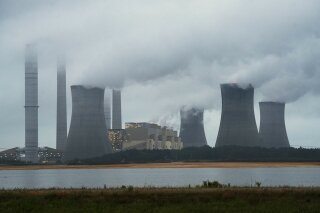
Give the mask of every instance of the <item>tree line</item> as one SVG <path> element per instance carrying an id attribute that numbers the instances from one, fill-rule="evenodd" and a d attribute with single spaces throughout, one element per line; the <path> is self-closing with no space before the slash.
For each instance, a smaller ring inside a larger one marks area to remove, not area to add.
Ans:
<path id="1" fill-rule="evenodd" d="M 229 146 L 221 147 L 214 147 L 205 146 L 201 147 L 195 147 L 185 148 L 181 150 L 128 150 L 105 155 L 100 157 L 84 160 L 77 160 L 68 163 L 75 164 L 92 164 L 135 163 L 148 163 L 171 162 L 183 161 L 186 162 L 199 162 L 203 161 L 220 162 L 320 162 L 320 149 L 290 148 L 272 148 L 250 147 Z"/>

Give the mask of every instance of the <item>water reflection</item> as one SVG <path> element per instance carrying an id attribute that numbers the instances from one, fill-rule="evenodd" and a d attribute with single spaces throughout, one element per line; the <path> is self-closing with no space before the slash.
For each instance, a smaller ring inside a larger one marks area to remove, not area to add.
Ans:
<path id="1" fill-rule="evenodd" d="M 86 187 L 102 187 L 105 185 L 108 187 L 117 187 L 122 185 L 145 186 L 184 186 L 201 184 L 205 180 L 216 180 L 222 183 L 241 186 L 248 186 L 253 185 L 257 182 L 261 182 L 263 186 L 277 186 L 281 185 L 296 186 L 320 186 L 320 168 L 317 167 L 313 168 L 186 168 L 176 169 L 178 168 L 144 169 L 73 169 L 51 170 L 14 170 L 0 171 L 0 188 L 43 188 L 56 187 L 67 188 L 71 187 L 75 188 Z"/>

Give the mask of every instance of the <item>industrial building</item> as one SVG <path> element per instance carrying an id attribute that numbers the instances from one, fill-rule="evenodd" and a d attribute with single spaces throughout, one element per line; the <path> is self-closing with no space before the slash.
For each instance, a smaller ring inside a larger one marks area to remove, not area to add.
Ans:
<path id="1" fill-rule="evenodd" d="M 181 122 L 180 125 L 180 137 L 183 142 L 184 147 L 199 147 L 207 145 L 207 142 L 204 129 L 203 118 L 204 110 L 202 109 L 198 109 L 194 108 L 188 109 L 184 107 L 180 111 Z"/>
<path id="2" fill-rule="evenodd" d="M 127 134 L 128 141 L 124 143 L 122 149 L 125 150 L 129 149 L 133 149 L 144 150 L 142 149 L 152 150 L 156 149 L 163 150 L 167 149 L 168 150 L 175 149 L 179 150 L 183 148 L 183 144 L 180 137 L 177 136 L 177 133 L 178 132 L 166 127 L 162 127 L 156 124 L 148 123 L 126 123 L 126 128 L 125 130 Z"/>
<path id="3" fill-rule="evenodd" d="M 56 149 L 59 150 L 64 151 L 66 145 L 67 137 L 67 112 L 66 91 L 66 68 L 65 61 L 64 57 L 60 56 L 58 59 L 57 66 L 57 115 L 56 132 Z"/>
<path id="4" fill-rule="evenodd" d="M 121 151 L 123 146 L 123 144 L 128 142 L 128 136 L 125 129 L 109 129 L 108 132 L 108 138 L 114 152 Z"/>
<path id="5" fill-rule="evenodd" d="M 254 88 L 250 85 L 243 88 L 236 84 L 221 84 L 222 106 L 221 118 L 219 130 L 216 143 L 216 147 L 233 145 L 238 146 L 260 146 L 259 142 L 258 133 L 254 112 Z"/>
<path id="6" fill-rule="evenodd" d="M 63 154 L 61 151 L 48 147 L 39 147 L 37 150 L 37 156 L 38 162 L 36 163 L 57 163 L 61 162 L 61 159 Z M 0 162 L 20 163 L 22 161 L 26 161 L 26 149 L 24 148 L 15 147 L 4 151 L 0 152 Z"/>
<path id="7" fill-rule="evenodd" d="M 140 122 L 128 122 L 126 123 L 125 124 L 125 129 L 131 129 L 140 128 L 149 129 L 151 131 L 153 129 L 159 129 L 160 126 L 159 125 L 154 123 Z"/>
<path id="8" fill-rule="evenodd" d="M 275 102 L 259 102 L 260 110 L 260 121 L 259 138 L 262 146 L 268 148 L 275 148 L 290 147 L 290 146 L 286 130 L 285 121 L 285 103 Z"/>
<path id="9" fill-rule="evenodd" d="M 122 129 L 122 123 L 121 106 L 121 90 L 113 89 L 112 92 L 112 129 Z"/>
<path id="10" fill-rule="evenodd" d="M 79 159 L 85 159 L 102 156 L 103 155 L 112 152 L 112 148 L 108 140 L 106 133 L 107 130 L 104 115 L 104 89 L 95 87 L 87 87 L 79 85 L 71 86 L 72 98 L 72 111 L 71 122 L 65 151 L 63 159 L 64 162 Z"/>
<path id="11" fill-rule="evenodd" d="M 37 52 L 35 46 L 31 44 L 26 45 L 25 60 L 25 118 L 25 160 L 28 162 L 37 163 L 39 159 L 38 158 L 38 109 L 38 65 Z"/>
<path id="12" fill-rule="evenodd" d="M 0 162 L 15 162 L 22 161 L 23 158 L 22 153 L 22 148 L 16 147 L 14 148 L 8 149 L 0 152 Z M 25 157 L 25 152 L 24 154 L 24 159 Z"/>
<path id="13" fill-rule="evenodd" d="M 63 157 L 63 152 L 53 148 L 47 147 L 40 147 L 38 151 L 38 155 L 39 157 L 40 163 L 45 163 L 49 164 L 54 163 L 61 163 L 62 155 Z"/>

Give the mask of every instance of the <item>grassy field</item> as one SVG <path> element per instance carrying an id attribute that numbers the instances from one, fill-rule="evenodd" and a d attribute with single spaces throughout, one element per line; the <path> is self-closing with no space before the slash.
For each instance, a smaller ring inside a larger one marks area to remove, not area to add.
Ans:
<path id="1" fill-rule="evenodd" d="M 129 187 L 121 189 L 55 189 L 33 190 L 0 190 L 0 213 L 11 212 L 146 212 L 172 212 L 176 213 L 185 212 L 242 212 L 246 213 L 251 212 L 270 212 L 274 213 L 281 212 L 320 212 L 320 188 L 213 188 L 138 188 Z"/>

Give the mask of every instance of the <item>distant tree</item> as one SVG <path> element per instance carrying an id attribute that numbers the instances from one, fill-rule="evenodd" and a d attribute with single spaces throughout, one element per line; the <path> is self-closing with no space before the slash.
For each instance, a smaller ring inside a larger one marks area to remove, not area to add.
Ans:
<path id="1" fill-rule="evenodd" d="M 78 161 L 76 160 L 68 163 L 75 164 L 94 164 L 117 163 L 129 163 L 168 162 L 183 161 L 188 162 L 202 161 L 225 162 L 283 162 L 320 162 L 320 149 L 288 148 L 281 148 L 277 149 L 275 148 L 247 147 L 231 146 L 212 148 L 208 146 L 204 146 L 202 147 L 190 147 L 179 150 L 129 150 L 105 155 L 101 157 Z"/>

